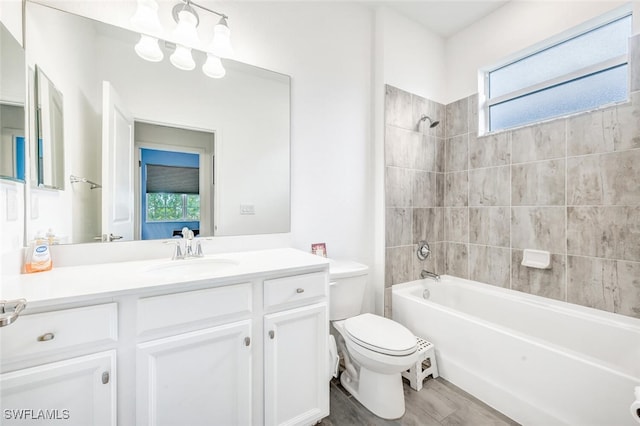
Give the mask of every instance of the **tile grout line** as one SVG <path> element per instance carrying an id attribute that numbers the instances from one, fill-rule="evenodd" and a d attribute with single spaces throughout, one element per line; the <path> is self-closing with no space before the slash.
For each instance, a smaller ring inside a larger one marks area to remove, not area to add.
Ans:
<path id="1" fill-rule="evenodd" d="M 512 230 L 512 215 L 513 217 L 512 192 L 513 192 L 512 187 L 513 153 L 513 132 L 510 132 L 508 137 L 509 139 L 509 156 L 510 160 L 509 171 L 510 175 L 509 182 L 509 289 L 513 289 L 513 253 Z"/>
<path id="2" fill-rule="evenodd" d="M 568 240 L 568 143 L 569 137 L 568 133 L 569 129 L 569 120 L 565 120 L 565 168 L 564 184 L 565 196 L 565 212 L 564 216 L 565 226 L 565 233 L 564 237 L 565 247 L 564 253 L 565 267 L 564 288 L 565 292 L 564 302 L 568 302 L 569 298 L 568 290 L 569 274 Z"/>

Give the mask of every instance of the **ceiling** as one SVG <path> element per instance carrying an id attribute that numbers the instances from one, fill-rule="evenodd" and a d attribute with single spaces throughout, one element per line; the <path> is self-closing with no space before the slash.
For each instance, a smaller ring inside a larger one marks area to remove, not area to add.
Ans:
<path id="1" fill-rule="evenodd" d="M 495 10 L 506 4 L 508 0 L 483 0 L 469 1 L 447 0 L 425 0 L 421 1 L 388 1 L 377 3 L 377 4 L 386 6 L 411 19 L 421 24 L 433 32 L 445 38 L 447 38 L 466 27 L 486 16 Z"/>

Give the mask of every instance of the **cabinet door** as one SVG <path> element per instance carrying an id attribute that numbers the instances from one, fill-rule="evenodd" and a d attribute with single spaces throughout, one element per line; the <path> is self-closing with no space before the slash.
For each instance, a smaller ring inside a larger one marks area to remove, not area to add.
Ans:
<path id="1" fill-rule="evenodd" d="M 251 325 L 249 320 L 178 335 L 137 345 L 137 425 L 247 425 L 251 423 Z"/>
<path id="2" fill-rule="evenodd" d="M 0 375 L 0 401 L 2 425 L 50 424 L 55 423 L 83 426 L 90 425 L 99 426 L 116 425 L 116 400 L 115 365 L 116 355 L 115 351 L 109 351 L 24 369 Z"/>
<path id="3" fill-rule="evenodd" d="M 311 424 L 329 414 L 329 379 L 327 366 L 328 360 L 328 323 L 326 302 L 267 315 L 264 321 L 265 329 L 265 425 L 288 425 Z"/>

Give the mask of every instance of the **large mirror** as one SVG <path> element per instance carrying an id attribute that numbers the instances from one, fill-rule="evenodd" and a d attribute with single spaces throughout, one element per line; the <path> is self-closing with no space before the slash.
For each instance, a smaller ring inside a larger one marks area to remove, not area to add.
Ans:
<path id="1" fill-rule="evenodd" d="M 290 80 L 288 76 L 229 60 L 223 60 L 227 72 L 223 79 L 210 79 L 197 67 L 192 71 L 183 71 L 172 66 L 168 59 L 175 47 L 161 41 L 164 57 L 162 62 L 147 62 L 133 51 L 140 35 L 124 29 L 27 1 L 26 6 L 26 53 L 28 66 L 44 71 L 49 82 L 53 82 L 62 102 L 64 146 L 56 154 L 63 169 L 64 191 L 32 190 L 27 236 L 50 229 L 59 243 L 81 243 L 93 241 L 170 238 L 186 226 L 203 236 L 277 233 L 290 232 Z M 197 64 L 204 63 L 204 53 L 193 51 Z"/>
<path id="2" fill-rule="evenodd" d="M 26 89 L 25 54 L 23 48 L 6 27 L 0 21 L 0 178 L 21 181 L 25 180 L 26 155 L 25 138 L 25 109 Z"/>

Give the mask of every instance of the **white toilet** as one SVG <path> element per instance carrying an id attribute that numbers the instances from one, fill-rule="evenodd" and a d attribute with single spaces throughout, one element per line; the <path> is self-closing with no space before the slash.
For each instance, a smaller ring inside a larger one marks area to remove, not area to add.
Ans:
<path id="1" fill-rule="evenodd" d="M 417 360 L 417 341 L 415 336 L 403 326 L 389 319 L 369 313 L 361 314 L 362 304 L 368 276 L 368 267 L 359 263 L 330 260 L 330 318 L 332 326 L 332 332 L 336 337 L 339 351 L 344 357 L 345 369 L 340 378 L 342 384 L 360 403 L 377 416 L 387 419 L 395 419 L 401 417 L 405 411 L 404 396 L 401 372 L 410 368 Z"/>

